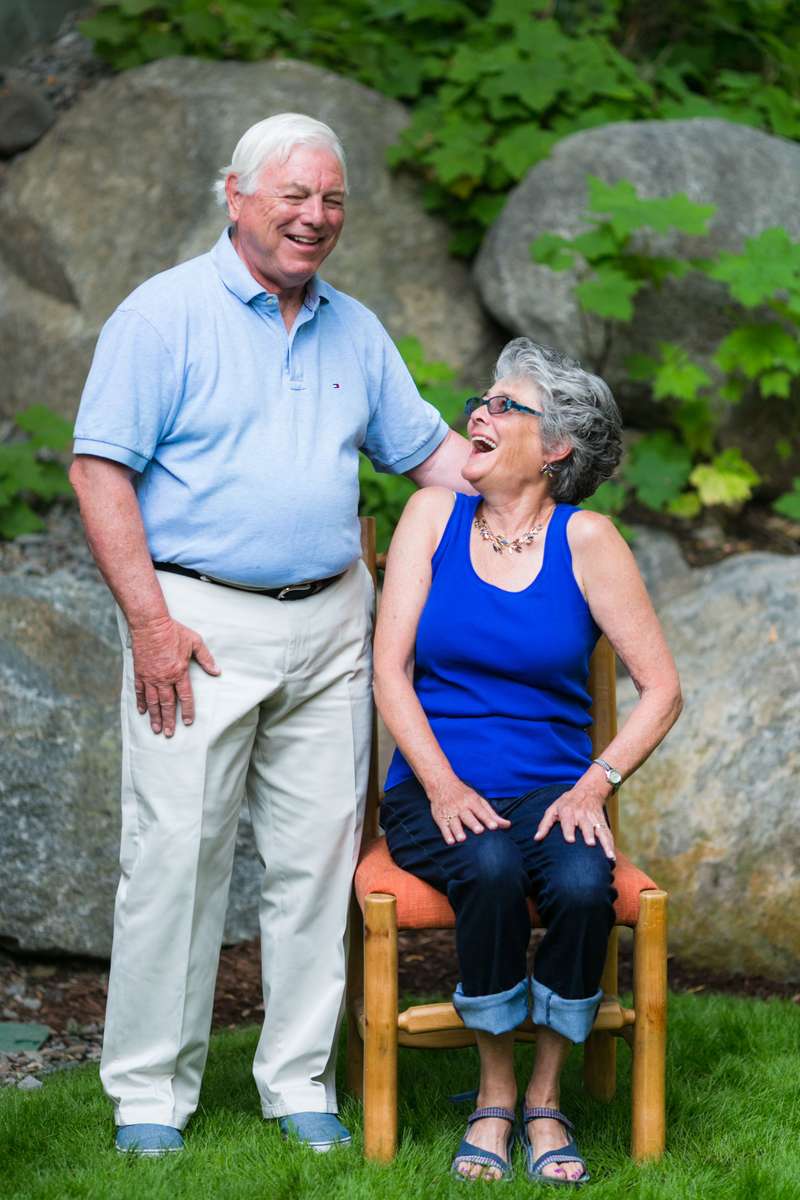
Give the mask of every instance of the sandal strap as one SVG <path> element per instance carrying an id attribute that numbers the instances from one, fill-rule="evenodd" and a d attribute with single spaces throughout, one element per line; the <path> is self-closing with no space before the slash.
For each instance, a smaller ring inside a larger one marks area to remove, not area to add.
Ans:
<path id="1" fill-rule="evenodd" d="M 507 1108 L 499 1106 L 487 1106 L 476 1109 L 467 1119 L 468 1128 L 476 1121 L 487 1118 L 499 1118 L 507 1120 L 513 1125 L 516 1120 L 516 1114 L 511 1110 Z"/>
<path id="2" fill-rule="evenodd" d="M 528 1108 L 527 1106 L 523 1108 L 523 1123 L 527 1124 L 528 1121 L 538 1119 L 551 1119 L 559 1121 L 569 1133 L 574 1132 L 574 1125 L 566 1116 L 557 1109 L 546 1107 L 537 1106 Z"/>
<path id="3" fill-rule="evenodd" d="M 529 1169 L 531 1175 L 540 1175 L 546 1165 L 576 1163 L 582 1167 L 582 1175 L 580 1179 L 588 1175 L 588 1169 L 585 1161 L 578 1151 L 574 1143 L 556 1150 L 548 1151 L 539 1156 L 531 1165 Z"/>
<path id="4" fill-rule="evenodd" d="M 508 1145 L 509 1160 L 505 1160 L 499 1155 L 491 1151 L 485 1150 L 471 1144 L 466 1139 L 462 1139 L 457 1152 L 451 1164 L 451 1171 L 460 1163 L 467 1162 L 485 1166 L 496 1166 L 504 1176 L 511 1174 L 510 1152 L 513 1146 L 513 1139 L 510 1135 Z"/>

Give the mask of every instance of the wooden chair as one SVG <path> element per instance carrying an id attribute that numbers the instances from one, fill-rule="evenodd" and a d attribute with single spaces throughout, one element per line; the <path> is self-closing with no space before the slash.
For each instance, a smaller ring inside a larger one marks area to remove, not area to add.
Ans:
<path id="1" fill-rule="evenodd" d="M 374 734 L 362 855 L 356 874 L 351 917 L 351 946 L 348 973 L 348 1079 L 350 1090 L 364 1100 L 364 1156 L 377 1161 L 391 1161 L 397 1148 L 397 1053 L 399 1045 L 421 1048 L 454 1048 L 473 1044 L 474 1038 L 450 1003 L 425 1004 L 398 1011 L 398 929 L 454 928 L 454 914 L 444 895 L 394 864 L 378 828 L 377 738 Z M 591 1095 L 609 1102 L 616 1089 L 616 1038 L 623 1037 L 633 1053 L 631 1155 L 637 1161 L 661 1157 L 665 1141 L 666 960 L 667 894 L 618 851 L 615 875 L 617 924 L 634 930 L 633 1008 L 624 1008 L 618 998 L 618 928 L 612 931 L 601 985 L 604 995 L 593 1029 L 584 1047 L 584 1082 Z M 615 656 L 609 643 L 602 637 L 590 661 L 593 754 L 601 754 L 616 732 Z M 374 519 L 362 519 L 362 545 L 365 561 L 376 576 Z M 612 796 L 607 805 L 612 832 L 618 840 L 619 812 L 618 796 Z M 536 1033 L 529 1020 L 517 1031 L 516 1040 L 533 1041 Z M 539 924 L 534 905 L 530 903 L 532 924 Z"/>

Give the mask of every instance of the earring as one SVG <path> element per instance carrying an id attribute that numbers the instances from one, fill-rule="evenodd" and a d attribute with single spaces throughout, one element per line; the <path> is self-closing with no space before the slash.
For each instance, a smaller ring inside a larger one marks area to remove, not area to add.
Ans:
<path id="1" fill-rule="evenodd" d="M 540 473 L 545 475 L 548 477 L 553 477 L 555 474 L 555 469 L 551 463 L 544 463 L 540 469 Z"/>

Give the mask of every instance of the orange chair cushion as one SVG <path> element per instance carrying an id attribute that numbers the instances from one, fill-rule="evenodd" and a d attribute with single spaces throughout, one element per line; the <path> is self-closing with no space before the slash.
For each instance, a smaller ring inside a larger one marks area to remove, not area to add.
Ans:
<path id="1" fill-rule="evenodd" d="M 392 859 L 384 837 L 379 837 L 368 846 L 356 870 L 355 887 L 358 901 L 363 911 L 366 896 L 372 893 L 386 893 L 396 896 L 398 928 L 403 929 L 448 928 L 455 925 L 454 913 L 446 897 L 428 884 L 397 866 Z M 638 918 L 640 891 L 654 889 L 659 886 L 624 855 L 618 852 L 614 880 L 618 896 L 615 906 L 617 925 L 634 926 Z M 541 925 L 533 903 L 529 901 L 532 923 L 535 927 Z"/>

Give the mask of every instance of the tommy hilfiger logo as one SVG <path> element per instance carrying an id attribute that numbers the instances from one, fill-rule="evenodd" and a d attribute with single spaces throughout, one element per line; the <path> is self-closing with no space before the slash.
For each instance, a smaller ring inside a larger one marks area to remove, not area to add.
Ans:
<path id="1" fill-rule="evenodd" d="M 338 389 L 340 388 L 340 384 L 338 383 L 334 383 L 332 384 L 333 388 Z"/>

